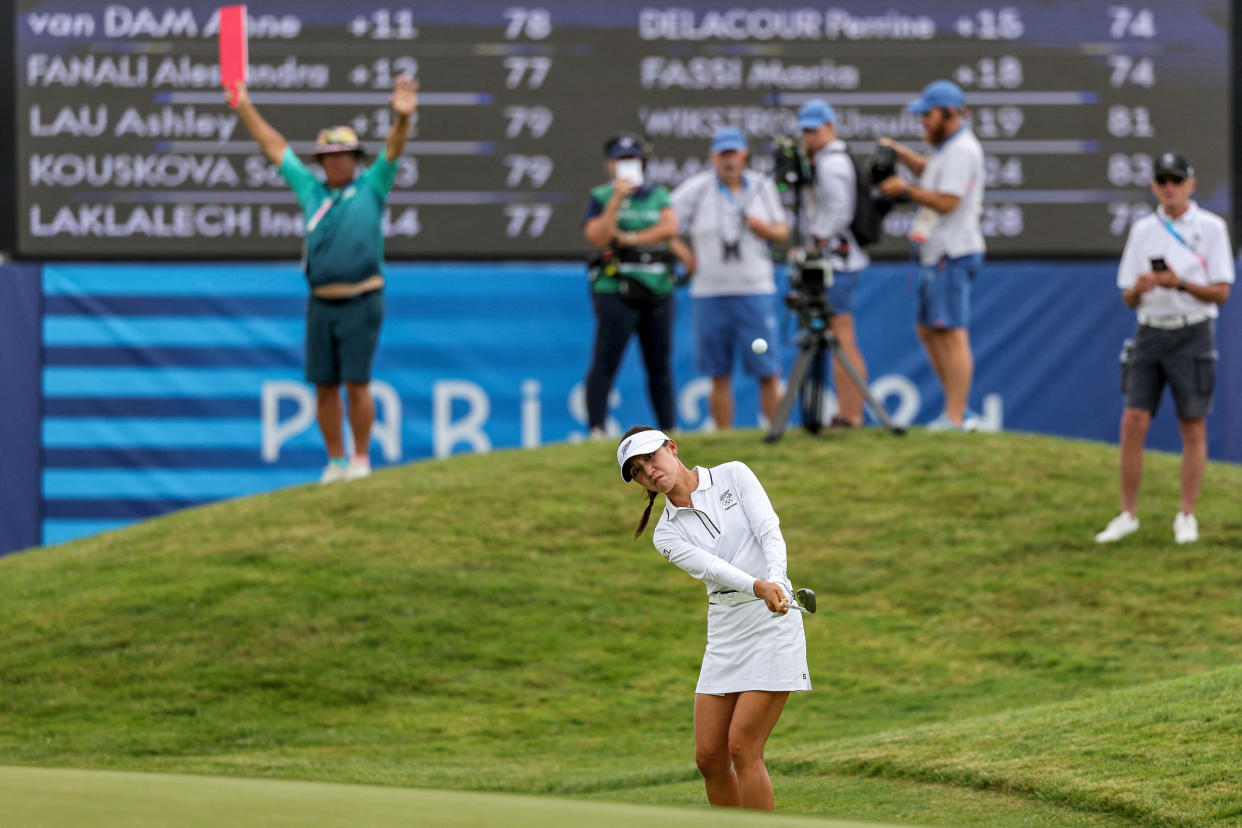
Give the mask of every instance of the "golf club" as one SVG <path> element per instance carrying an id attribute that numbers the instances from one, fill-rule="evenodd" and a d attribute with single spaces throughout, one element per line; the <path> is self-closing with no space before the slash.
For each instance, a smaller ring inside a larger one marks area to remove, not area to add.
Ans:
<path id="1" fill-rule="evenodd" d="M 795 596 L 798 603 L 805 608 L 808 614 L 814 614 L 817 608 L 815 592 L 809 588 L 800 588 L 795 591 Z"/>

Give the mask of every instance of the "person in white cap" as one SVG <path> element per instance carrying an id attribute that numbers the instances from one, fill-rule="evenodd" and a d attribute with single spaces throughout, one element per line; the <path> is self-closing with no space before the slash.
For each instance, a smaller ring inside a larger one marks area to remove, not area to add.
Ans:
<path id="1" fill-rule="evenodd" d="M 1122 375 L 1124 406 L 1120 427 L 1120 512 L 1095 538 L 1100 544 L 1119 540 L 1138 530 L 1137 505 L 1145 437 L 1167 383 L 1171 390 L 1182 440 L 1181 506 L 1173 522 L 1174 540 L 1180 544 L 1198 541 L 1199 534 L 1194 509 L 1207 462 L 1206 415 L 1210 412 L 1215 383 L 1216 353 L 1214 328 L 1219 306 L 1226 301 L 1235 278 L 1231 243 L 1224 219 L 1198 206 L 1191 198 L 1195 185 L 1193 168 L 1183 156 L 1165 152 L 1155 166 L 1151 188 L 1159 203 L 1157 210 L 1133 223 L 1119 265 L 1117 282 L 1124 305 L 1137 311 L 1138 327 L 1135 336 L 1123 346 Z"/>
<path id="2" fill-rule="evenodd" d="M 764 760 L 764 747 L 791 693 L 811 690 L 801 613 L 788 611 L 793 592 L 788 576 L 786 548 L 772 504 L 753 472 L 742 462 L 730 462 L 709 468 L 688 468 L 680 459 L 676 443 L 663 432 L 644 425 L 628 430 L 618 445 L 617 458 L 623 480 L 636 482 L 648 491 L 648 503 L 633 537 L 638 538 L 647 524 L 657 494 L 663 493 L 667 500 L 654 532 L 654 544 L 665 558 L 705 584 L 709 602 L 707 644 L 696 690 L 694 725 L 696 763 L 704 778 L 708 801 L 713 805 L 773 810 L 774 796 Z"/>

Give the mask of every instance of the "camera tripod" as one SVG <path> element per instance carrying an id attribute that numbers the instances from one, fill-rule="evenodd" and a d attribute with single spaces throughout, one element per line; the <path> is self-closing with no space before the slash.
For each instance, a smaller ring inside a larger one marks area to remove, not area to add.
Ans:
<path id="1" fill-rule="evenodd" d="M 798 352 L 793 363 L 784 394 L 764 438 L 765 442 L 774 443 L 782 437 L 786 429 L 796 396 L 801 392 L 803 399 L 804 427 L 812 433 L 817 433 L 822 423 L 821 414 L 824 368 L 827 359 L 834 358 L 844 367 L 848 377 L 886 429 L 896 436 L 904 435 L 907 429 L 894 423 L 882 403 L 872 394 L 855 366 L 841 348 L 839 340 L 829 327 L 833 311 L 826 305 L 803 314 L 796 340 Z"/>

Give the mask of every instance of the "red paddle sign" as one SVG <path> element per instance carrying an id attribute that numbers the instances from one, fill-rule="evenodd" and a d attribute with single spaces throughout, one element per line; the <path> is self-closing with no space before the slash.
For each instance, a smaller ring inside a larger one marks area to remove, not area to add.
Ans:
<path id="1" fill-rule="evenodd" d="M 248 53 L 246 5 L 234 5 L 220 8 L 218 38 L 220 77 L 221 83 L 228 93 L 228 102 L 230 107 L 237 106 L 237 85 L 246 83 L 248 79 Z"/>

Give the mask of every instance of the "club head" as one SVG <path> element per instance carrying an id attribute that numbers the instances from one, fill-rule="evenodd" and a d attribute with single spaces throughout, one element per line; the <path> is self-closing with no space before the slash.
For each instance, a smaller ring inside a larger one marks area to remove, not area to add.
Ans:
<path id="1" fill-rule="evenodd" d="M 815 613 L 816 609 L 816 596 L 813 590 L 806 588 L 800 588 L 795 591 L 795 596 L 799 604 L 806 609 L 808 613 Z"/>

